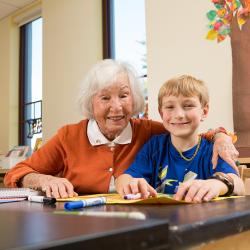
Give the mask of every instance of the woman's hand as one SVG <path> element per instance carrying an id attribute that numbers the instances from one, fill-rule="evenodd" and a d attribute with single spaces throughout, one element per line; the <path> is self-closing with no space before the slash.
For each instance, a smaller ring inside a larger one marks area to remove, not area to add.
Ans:
<path id="1" fill-rule="evenodd" d="M 45 176 L 40 176 L 39 180 L 41 187 L 42 191 L 45 192 L 47 197 L 63 198 L 74 197 L 72 196 L 77 196 L 77 193 L 74 192 L 74 188 L 72 184 L 65 178 L 56 177 L 52 176 L 48 176 L 44 175 Z"/>
<path id="2" fill-rule="evenodd" d="M 213 168 L 216 168 L 218 157 L 219 156 L 236 170 L 236 171 L 239 175 L 238 169 L 235 163 L 239 155 L 239 153 L 236 149 L 232 142 L 232 138 L 229 136 L 223 133 L 220 133 L 216 134 L 214 143 L 213 152 L 212 162 L 213 164 Z"/>
<path id="3" fill-rule="evenodd" d="M 62 198 L 66 198 L 70 197 L 77 196 L 77 193 L 74 192 L 74 188 L 72 184 L 65 178 L 56 177 L 49 175 L 40 174 L 34 173 L 30 173 L 26 175 L 25 175 L 21 181 L 20 182 L 20 183 L 22 187 L 28 187 L 36 189 L 41 190 L 46 193 L 46 196 L 49 197 Z"/>
<path id="4" fill-rule="evenodd" d="M 141 193 L 141 198 L 145 199 L 151 196 L 155 197 L 157 194 L 156 190 L 151 186 L 150 186 L 144 178 L 134 178 L 127 174 L 123 174 L 119 176 L 116 181 L 116 189 L 119 194 L 123 197 L 128 194 L 134 194 Z"/>
<path id="5" fill-rule="evenodd" d="M 204 201 L 209 201 L 214 198 L 224 194 L 227 192 L 227 187 L 224 183 L 219 180 L 213 179 L 209 179 L 207 180 L 194 180 L 183 182 L 179 187 L 176 194 L 174 195 L 174 199 L 179 200 L 184 200 L 187 202 L 196 202 L 198 203 Z"/>

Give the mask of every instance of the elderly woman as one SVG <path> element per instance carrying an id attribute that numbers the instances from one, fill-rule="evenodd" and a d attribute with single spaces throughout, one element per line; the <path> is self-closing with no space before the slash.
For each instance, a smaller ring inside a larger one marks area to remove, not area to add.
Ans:
<path id="1" fill-rule="evenodd" d="M 131 118 L 144 110 L 144 98 L 141 89 L 139 79 L 130 65 L 109 59 L 106 59 L 96 64 L 88 73 L 83 84 L 79 100 L 79 104 L 83 114 L 87 119 L 80 121 L 79 123 L 65 126 L 58 130 L 57 134 L 52 138 L 29 158 L 24 161 L 19 163 L 6 174 L 4 181 L 6 186 L 15 187 L 28 187 L 45 191 L 47 196 L 62 197 L 71 197 L 80 193 L 106 193 L 114 190 L 114 180 L 128 168 L 137 153 L 142 146 L 153 134 L 166 133 L 161 123 L 150 120 Z M 214 150 L 219 151 L 221 157 L 233 165 L 233 158 L 238 155 L 231 142 L 231 138 L 223 134 L 224 135 L 216 139 Z"/>

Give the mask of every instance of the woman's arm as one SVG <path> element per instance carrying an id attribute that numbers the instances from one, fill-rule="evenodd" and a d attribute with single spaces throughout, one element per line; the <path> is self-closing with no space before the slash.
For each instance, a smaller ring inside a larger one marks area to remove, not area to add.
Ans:
<path id="1" fill-rule="evenodd" d="M 66 179 L 58 177 L 58 174 L 63 171 L 65 162 L 65 152 L 64 147 L 61 142 L 64 135 L 64 130 L 62 129 L 44 145 L 40 149 L 35 152 L 27 159 L 19 163 L 14 167 L 5 175 L 4 182 L 5 186 L 13 187 L 17 187 L 19 186 L 33 188 L 44 191 L 48 197 L 52 196 L 56 198 L 63 197 L 70 197 L 74 195 L 73 188 L 72 184 Z"/>
<path id="2" fill-rule="evenodd" d="M 18 163 L 18 164 L 9 170 L 6 174 L 4 178 L 4 182 L 5 186 L 10 187 L 15 187 L 19 184 L 21 179 L 26 175 L 32 173 L 51 175 L 55 176 L 59 173 L 63 171 L 64 165 L 64 150 L 58 135 L 55 135 L 44 145 L 38 150 L 31 155 L 30 157 L 23 161 Z"/>
<path id="3" fill-rule="evenodd" d="M 34 173 L 29 173 L 22 178 L 19 183 L 19 186 L 23 187 L 27 187 L 39 190 L 45 192 L 47 197 L 63 198 L 72 197 L 77 195 L 74 191 L 73 185 L 65 178 L 56 177 L 49 175 Z"/>
<path id="4" fill-rule="evenodd" d="M 216 168 L 218 160 L 218 156 L 219 156 L 230 165 L 231 165 L 236 172 L 239 173 L 238 170 L 236 163 L 239 153 L 238 152 L 233 144 L 232 137 L 227 135 L 223 133 L 219 133 L 214 136 L 213 158 L 212 156 L 213 169 L 214 168 Z"/>

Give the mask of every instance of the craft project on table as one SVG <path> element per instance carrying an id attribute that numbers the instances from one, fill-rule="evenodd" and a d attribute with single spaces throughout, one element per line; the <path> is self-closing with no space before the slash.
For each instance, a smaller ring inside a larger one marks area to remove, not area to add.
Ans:
<path id="1" fill-rule="evenodd" d="M 124 199 L 118 194 L 113 194 L 97 194 L 80 196 L 69 198 L 63 198 L 57 199 L 58 202 L 63 201 L 61 202 L 76 201 L 83 200 L 91 198 L 100 197 L 105 197 L 106 199 L 106 204 L 191 204 L 195 202 L 187 202 L 183 200 L 178 201 L 176 200 L 170 195 L 159 193 L 158 192 L 157 197 L 150 197 L 146 199 L 142 199 L 128 200 Z M 212 200 L 213 201 L 218 201 L 231 198 L 239 198 L 244 196 L 230 196 L 228 197 L 218 197 Z"/>

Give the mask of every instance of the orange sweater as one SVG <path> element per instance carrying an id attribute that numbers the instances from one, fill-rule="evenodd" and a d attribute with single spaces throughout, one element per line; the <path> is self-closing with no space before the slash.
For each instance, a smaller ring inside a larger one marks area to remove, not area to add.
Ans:
<path id="1" fill-rule="evenodd" d="M 42 147 L 26 160 L 19 163 L 7 173 L 4 179 L 4 184 L 7 186 L 16 187 L 19 180 L 25 175 L 32 172 L 53 175 L 61 174 L 60 176 L 67 178 L 73 185 L 77 193 L 107 193 L 109 188 L 110 181 L 112 174 L 116 177 L 123 173 L 132 162 L 135 156 L 144 143 L 153 135 L 166 132 L 162 124 L 151 120 L 131 119 L 132 130 L 133 136 L 130 144 L 116 146 L 114 151 L 111 151 L 109 147 L 105 145 L 97 146 L 92 146 L 89 142 L 87 135 L 87 126 L 88 120 L 83 120 L 79 123 L 65 126 L 58 130 L 58 133 L 53 137 Z"/>

